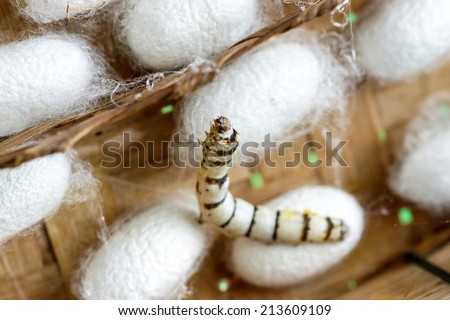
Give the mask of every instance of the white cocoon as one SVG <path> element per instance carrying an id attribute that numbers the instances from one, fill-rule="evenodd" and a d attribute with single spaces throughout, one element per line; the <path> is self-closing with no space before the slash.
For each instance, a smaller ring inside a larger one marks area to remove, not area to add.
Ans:
<path id="1" fill-rule="evenodd" d="M 16 168 L 8 168 L 0 169 L 0 243 L 2 243 L 18 233 L 32 226 L 48 216 L 59 208 L 69 187 L 71 172 L 71 166 L 70 161 L 65 154 L 58 153 L 29 161 Z"/>
<path id="2" fill-rule="evenodd" d="M 339 262 L 356 246 L 361 237 L 364 227 L 364 211 L 354 197 L 339 189 L 331 187 L 313 186 L 296 189 L 271 201 L 266 205 L 274 209 L 303 210 L 308 209 L 319 214 L 343 219 L 349 228 L 348 236 L 344 241 L 333 243 L 303 243 L 296 246 L 281 244 L 266 244 L 245 238 L 239 238 L 233 241 L 230 256 L 230 267 L 236 275 L 257 286 L 277 288 L 294 285 L 308 278 L 323 272 Z"/>
<path id="3" fill-rule="evenodd" d="M 120 22 L 121 28 L 120 35 L 121 39 L 128 47 L 139 63 L 144 67 L 156 70 L 172 69 L 189 64 L 197 58 L 206 58 L 227 48 L 242 38 L 256 30 L 260 26 L 262 13 L 261 0 L 223 0 L 219 1 L 203 0 L 134 0 L 127 4 L 125 15 Z"/>
<path id="4" fill-rule="evenodd" d="M 432 215 L 441 216 L 450 214 L 450 117 L 447 109 L 450 104 L 450 94 L 438 94 L 426 102 L 421 112 L 410 125 L 406 134 L 404 147 L 399 156 L 399 162 L 392 168 L 391 173 L 390 185 L 392 190 L 399 195 L 429 210 Z"/>
<path id="5" fill-rule="evenodd" d="M 91 50 L 85 41 L 73 36 L 48 35 L 5 44 L 0 46 L 0 137 L 16 133 L 40 122 L 81 111 L 89 106 L 90 101 L 104 94 L 107 89 L 103 82 L 101 77 L 104 67 L 101 60 Z"/>
<path id="6" fill-rule="evenodd" d="M 430 70 L 437 64 L 443 60 L 444 56 L 450 56 L 450 0 L 380 0 L 373 3 L 361 17 L 361 23 L 355 27 L 355 37 L 356 49 L 359 61 L 366 70 L 369 76 L 382 81 L 395 81 L 404 80 L 416 75 Z"/>
<path id="7" fill-rule="evenodd" d="M 66 18 L 68 13 L 69 17 L 73 17 L 79 15 L 91 14 L 108 2 L 110 0 L 24 0 L 25 6 L 21 10 L 32 19 L 39 23 L 48 23 Z"/>
<path id="8" fill-rule="evenodd" d="M 187 293 L 186 282 L 196 270 L 205 253 L 210 241 L 210 237 L 204 228 L 200 226 L 196 220 L 198 208 L 194 197 L 188 197 L 178 201 L 167 201 L 156 206 L 124 223 L 117 226 L 117 230 L 112 235 L 97 251 L 92 253 L 85 262 L 82 271 L 80 283 L 76 289 L 82 299 L 174 299 L 183 297 Z"/>
<path id="9" fill-rule="evenodd" d="M 323 43 L 317 34 L 310 31 L 295 30 L 285 35 L 274 39 L 250 52 L 222 70 L 215 81 L 198 90 L 183 100 L 177 114 L 180 131 L 182 138 L 194 133 L 197 139 L 203 139 L 205 131 L 209 129 L 210 121 L 218 116 L 226 116 L 240 134 L 241 143 L 250 141 L 260 143 L 264 141 L 264 136 L 270 133 L 273 141 L 287 140 L 307 130 L 325 114 L 332 111 L 341 111 L 345 109 L 345 97 L 352 83 L 352 70 L 337 60 L 330 45 Z"/>

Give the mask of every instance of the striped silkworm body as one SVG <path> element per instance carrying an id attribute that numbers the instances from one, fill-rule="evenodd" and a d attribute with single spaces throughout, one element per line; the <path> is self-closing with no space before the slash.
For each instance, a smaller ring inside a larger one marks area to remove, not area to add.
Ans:
<path id="1" fill-rule="evenodd" d="M 203 158 L 201 167 L 199 171 L 196 189 L 200 208 L 200 221 L 217 225 L 227 235 L 233 237 L 245 236 L 255 240 L 268 243 L 277 242 L 292 244 L 297 244 L 301 242 L 327 242 L 340 241 L 344 239 L 348 228 L 341 219 L 319 215 L 307 210 L 302 212 L 286 210 L 275 210 L 262 206 L 256 206 L 244 200 L 234 197 L 229 190 L 229 181 L 228 172 L 232 162 L 232 157 L 238 146 L 238 133 L 231 125 L 229 120 L 224 117 L 219 117 L 211 123 L 210 131 L 206 133 L 206 139 L 202 143 Z"/>

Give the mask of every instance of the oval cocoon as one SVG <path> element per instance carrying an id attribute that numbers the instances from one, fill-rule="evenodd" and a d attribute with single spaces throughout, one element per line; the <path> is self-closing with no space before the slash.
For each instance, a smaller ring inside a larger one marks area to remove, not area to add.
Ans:
<path id="1" fill-rule="evenodd" d="M 384 0 L 374 2 L 362 16 L 361 23 L 355 27 L 355 42 L 358 59 L 367 72 L 369 76 L 382 81 L 395 81 L 404 80 L 421 73 L 428 71 L 443 60 L 444 56 L 450 54 L 450 0 Z"/>
<path id="2" fill-rule="evenodd" d="M 391 189 L 400 196 L 413 202 L 429 210 L 431 215 L 442 216 L 450 213 L 450 175 L 448 170 L 450 163 L 450 118 L 448 114 L 448 108 L 450 101 L 450 93 L 442 92 L 432 95 L 423 105 L 419 113 L 407 128 L 403 147 L 398 154 L 399 161 L 391 168 L 390 183 Z"/>
<path id="3" fill-rule="evenodd" d="M 78 291 L 83 299 L 172 299 L 179 298 L 186 294 L 186 282 L 196 270 L 209 244 L 209 236 L 196 220 L 196 203 L 194 197 L 186 199 L 185 204 L 172 201 L 162 203 L 135 217 L 118 227 L 117 231 L 95 252 L 85 262 Z"/>
<path id="4" fill-rule="evenodd" d="M 0 46 L 0 117 L 1 121 L 0 136 L 6 136 L 18 132 L 43 121 L 76 112 L 85 107 L 89 99 L 98 95 L 101 91 L 95 80 L 101 67 L 96 65 L 86 43 L 78 38 L 52 35 L 48 35 L 6 44 Z"/>
<path id="5" fill-rule="evenodd" d="M 0 244 L 11 237 L 32 226 L 48 216 L 58 209 L 63 201 L 66 192 L 68 188 L 71 174 L 71 167 L 70 162 L 65 154 L 58 153 L 29 161 L 16 168 L 5 168 L 0 170 Z"/>
<path id="6" fill-rule="evenodd" d="M 172 69 L 192 63 L 197 57 L 206 58 L 225 49 L 257 29 L 260 25 L 261 15 L 260 0 L 223 0 L 219 1 L 203 0 L 138 0 L 129 6 L 121 24 L 123 29 L 121 37 L 141 65 L 145 67 L 158 70 Z"/>
<path id="7" fill-rule="evenodd" d="M 448 214 L 450 211 L 450 175 L 449 171 L 450 165 L 450 128 L 446 131 L 441 133 L 422 144 L 415 150 L 402 159 L 402 163 L 393 174 L 393 179 L 391 182 L 391 187 L 397 194 L 426 208 L 432 210 L 432 214 L 439 215 Z M 426 161 L 432 157 L 432 163 Z"/>
<path id="8" fill-rule="evenodd" d="M 308 209 L 316 213 L 343 219 L 348 226 L 349 230 L 348 236 L 344 241 L 335 243 L 303 243 L 295 246 L 280 244 L 266 244 L 245 238 L 236 239 L 232 243 L 229 265 L 236 275 L 255 285 L 265 287 L 284 287 L 293 285 L 322 272 L 341 261 L 357 244 L 361 237 L 364 227 L 364 211 L 354 197 L 339 189 L 331 187 L 312 186 L 293 190 L 271 201 L 266 205 L 274 209 L 303 210 Z"/>
<path id="9" fill-rule="evenodd" d="M 109 1 L 110 0 L 34 0 L 24 0 L 26 5 L 22 10 L 31 18 L 37 22 L 42 23 L 46 23 L 67 18 L 67 10 L 70 18 L 79 15 L 88 14 L 92 13 Z"/>
<path id="10" fill-rule="evenodd" d="M 182 137 L 194 133 L 196 137 L 203 139 L 205 131 L 209 129 L 210 121 L 218 116 L 226 116 L 239 133 L 241 142 L 263 142 L 266 134 L 271 134 L 272 141 L 285 140 L 307 129 L 327 112 L 344 107 L 342 102 L 349 85 L 349 71 L 337 61 L 327 45 L 320 43 L 316 34 L 308 31 L 296 30 L 295 32 L 273 40 L 240 58 L 220 72 L 215 81 L 198 90 L 183 100 L 177 115 Z"/>

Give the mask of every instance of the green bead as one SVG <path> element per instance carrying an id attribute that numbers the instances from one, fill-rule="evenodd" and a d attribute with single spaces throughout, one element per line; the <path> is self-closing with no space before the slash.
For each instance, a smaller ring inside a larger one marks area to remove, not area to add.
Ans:
<path id="1" fill-rule="evenodd" d="M 383 128 L 378 131 L 378 138 L 382 141 L 386 141 L 388 137 L 388 133 L 387 133 L 386 129 Z"/>
<path id="2" fill-rule="evenodd" d="M 353 280 L 350 280 L 347 284 L 347 289 L 351 291 L 355 290 L 356 288 L 357 290 L 358 285 L 357 281 Z"/>
<path id="3" fill-rule="evenodd" d="M 399 209 L 398 214 L 398 219 L 400 224 L 403 225 L 408 225 L 412 223 L 414 219 L 412 210 L 408 207 L 403 207 Z"/>
<path id="4" fill-rule="evenodd" d="M 174 106 L 170 104 L 171 105 L 167 105 L 161 108 L 160 112 L 162 113 L 160 114 L 167 114 L 173 112 L 174 108 Z"/>
<path id="5" fill-rule="evenodd" d="M 354 12 L 350 12 L 347 16 L 348 21 L 352 24 L 356 23 L 356 22 L 358 18 L 356 13 Z"/>
<path id="6" fill-rule="evenodd" d="M 217 284 L 217 287 L 219 291 L 223 293 L 228 291 L 230 287 L 230 283 L 229 283 L 228 279 L 220 279 Z"/>
<path id="7" fill-rule="evenodd" d="M 265 182 L 264 181 L 264 177 L 263 177 L 259 172 L 251 173 L 251 174 L 249 178 L 250 185 L 252 189 L 259 189 L 264 187 Z"/>
<path id="8" fill-rule="evenodd" d="M 308 155 L 308 159 L 309 163 L 310 163 L 315 167 L 319 165 L 319 158 L 317 153 L 315 152 L 309 152 Z"/>

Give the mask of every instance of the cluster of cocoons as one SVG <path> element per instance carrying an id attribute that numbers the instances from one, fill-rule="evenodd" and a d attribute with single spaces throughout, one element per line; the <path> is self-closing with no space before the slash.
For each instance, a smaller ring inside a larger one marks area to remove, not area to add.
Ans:
<path id="1" fill-rule="evenodd" d="M 31 19 L 39 23 L 47 23 L 63 19 L 67 17 L 73 17 L 83 15 L 91 14 L 112 0 L 24 0 L 24 6 L 20 9 Z"/>
<path id="2" fill-rule="evenodd" d="M 176 114 L 179 130 L 184 137 L 193 134 L 202 139 L 212 120 L 219 115 L 227 117 L 239 132 L 241 142 L 263 142 L 268 133 L 275 142 L 286 141 L 307 131 L 327 115 L 344 113 L 347 97 L 357 79 L 356 69 L 348 53 L 339 50 L 347 44 L 338 36 L 324 37 L 312 31 L 294 30 L 265 42 L 223 69 L 215 80 L 182 100 Z M 87 255 L 74 288 L 81 299 L 172 299 L 186 297 L 188 281 L 198 268 L 213 238 L 209 227 L 197 224 L 198 207 L 194 196 L 180 193 L 177 201 L 166 200 L 112 228 L 112 235 Z M 10 136 L 42 122 L 81 112 L 93 106 L 92 102 L 110 92 L 112 88 L 106 79 L 106 63 L 85 40 L 77 36 L 49 34 L 0 45 L 0 137 Z M 132 0 L 116 4 L 117 36 L 138 66 L 152 70 L 172 70 L 189 65 L 199 58 L 207 58 L 222 51 L 264 25 L 264 0 Z M 310 211 L 344 220 L 348 228 L 347 237 L 340 243 L 267 244 L 246 238 L 230 240 L 229 267 L 239 277 L 257 286 L 276 288 L 291 286 L 324 272 L 338 263 L 356 247 L 364 231 L 364 211 L 355 198 L 342 190 L 330 187 L 314 186 L 292 190 L 265 205 L 274 209 Z M 355 40 L 359 62 L 371 77 L 381 81 L 403 80 L 433 68 L 450 50 L 450 0 L 383 0 L 368 9 L 356 31 Z M 0 244 L 51 215 L 70 197 L 71 191 L 86 189 L 85 171 L 74 172 L 74 164 L 67 154 L 58 153 L 27 162 L 16 168 L 0 169 Z M 412 124 L 405 143 L 404 158 L 391 178 L 391 187 L 398 194 L 438 213 L 450 210 L 450 176 L 444 174 L 450 166 L 450 123 L 431 116 L 435 102 Z M 92 14 L 109 0 L 23 0 L 22 12 L 38 23 L 47 23 L 74 16 Z M 435 156 L 432 164 L 424 165 L 423 160 L 431 154 Z M 74 203 L 85 199 L 72 192 Z"/>
<path id="3" fill-rule="evenodd" d="M 383 0 L 373 2 L 361 16 L 361 23 L 355 27 L 355 41 L 357 54 L 360 62 L 369 76 L 383 82 L 406 80 L 417 75 L 428 71 L 432 69 L 450 55 L 450 5 L 450 0 Z"/>
<path id="4" fill-rule="evenodd" d="M 345 110 L 345 98 L 353 84 L 354 76 L 353 66 L 338 61 L 334 52 L 336 43 L 342 44 L 338 37 L 328 42 L 313 31 L 295 30 L 271 40 L 242 57 L 222 70 L 215 81 L 198 90 L 183 100 L 177 114 L 179 129 L 183 137 L 194 133 L 196 138 L 203 139 L 205 131 L 209 130 L 210 120 L 220 115 L 227 117 L 239 133 L 241 142 L 263 142 L 266 134 L 271 134 L 272 141 L 284 141 L 306 131 L 327 113 Z M 349 58 L 342 54 L 343 59 Z"/>
<path id="5" fill-rule="evenodd" d="M 63 201 L 70 184 L 71 173 L 72 173 L 70 160 L 66 154 L 58 153 L 27 162 L 16 168 L 8 168 L 0 169 L 0 244 L 5 242 L 13 236 L 27 229 L 50 215 L 58 209 Z"/>
<path id="6" fill-rule="evenodd" d="M 113 235 L 102 244 L 100 248 L 89 256 L 84 263 L 76 290 L 81 298 L 88 299 L 174 299 L 183 297 L 187 292 L 186 282 L 196 270 L 210 244 L 211 236 L 210 232 L 197 223 L 198 209 L 195 198 L 192 194 L 182 194 L 178 200 L 168 200 L 159 204 L 123 223 L 119 223 L 114 229 Z"/>
<path id="7" fill-rule="evenodd" d="M 449 214 L 450 210 L 450 175 L 449 171 L 450 163 L 450 94 L 438 94 L 426 102 L 417 118 L 409 126 L 406 135 L 404 145 L 397 164 L 392 168 L 390 184 L 392 190 L 399 195 L 429 210 L 431 214 L 438 216 Z"/>
<path id="8" fill-rule="evenodd" d="M 331 243 L 302 243 L 298 245 L 274 244 L 266 244 L 246 238 L 240 238 L 232 241 L 229 259 L 229 266 L 237 276 L 257 286 L 275 288 L 291 286 L 311 277 L 320 274 L 339 262 L 355 248 L 361 238 L 364 228 L 364 211 L 354 197 L 339 189 L 331 187 L 311 186 L 293 190 L 271 201 L 265 205 L 276 210 L 296 210 L 300 211 L 307 210 L 320 214 L 343 219 L 349 228 L 347 237 L 341 242 Z"/>
<path id="9" fill-rule="evenodd" d="M 110 91 L 110 85 L 105 80 L 105 63 L 82 38 L 68 35 L 45 35 L 0 45 L 0 118 L 2 122 L 0 129 L 0 137 L 11 135 L 44 121 L 80 112 L 91 106 L 91 102 Z"/>
<path id="10" fill-rule="evenodd" d="M 154 0 L 150 1 L 144 0 L 135 0 L 126 3 L 123 10 L 125 14 L 121 15 L 119 23 L 120 27 L 119 36 L 122 42 L 127 46 L 139 65 L 155 70 L 169 70 L 190 64 L 197 58 L 207 58 L 216 53 L 220 52 L 255 31 L 261 26 L 262 16 L 262 0 L 223 0 L 219 1 L 203 0 Z"/>

